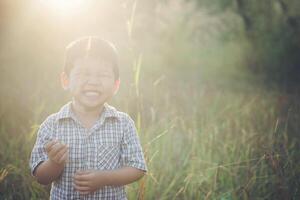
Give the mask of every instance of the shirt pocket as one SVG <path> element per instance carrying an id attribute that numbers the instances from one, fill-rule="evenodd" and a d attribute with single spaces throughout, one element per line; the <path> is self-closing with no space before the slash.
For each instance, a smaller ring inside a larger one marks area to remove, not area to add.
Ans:
<path id="1" fill-rule="evenodd" d="M 119 145 L 113 144 L 99 144 L 97 150 L 97 169 L 104 170 L 110 170 L 118 168 L 120 166 L 119 162 L 120 158 L 120 149 Z"/>

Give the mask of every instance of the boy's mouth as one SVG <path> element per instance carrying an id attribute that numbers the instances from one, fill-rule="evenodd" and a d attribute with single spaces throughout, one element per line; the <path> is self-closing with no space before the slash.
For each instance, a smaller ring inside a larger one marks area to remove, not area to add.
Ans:
<path id="1" fill-rule="evenodd" d="M 96 97 L 100 95 L 100 92 L 96 91 L 83 91 L 83 94 L 88 97 Z"/>

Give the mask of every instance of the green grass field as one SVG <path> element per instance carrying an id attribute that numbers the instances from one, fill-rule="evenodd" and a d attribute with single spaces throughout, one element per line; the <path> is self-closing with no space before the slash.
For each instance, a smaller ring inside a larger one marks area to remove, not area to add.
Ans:
<path id="1" fill-rule="evenodd" d="M 295 125 L 291 131 L 287 124 L 299 118 L 296 105 L 292 105 L 287 117 L 280 114 L 280 106 L 278 102 L 279 94 L 256 89 L 240 91 L 205 86 L 193 87 L 179 82 L 172 86 L 176 91 L 162 82 L 149 88 L 148 93 L 143 93 L 141 89 L 138 97 L 132 89 L 132 96 L 128 98 L 122 97 L 122 92 L 114 101 L 115 106 L 128 113 L 135 119 L 147 161 L 149 172 L 142 180 L 127 187 L 128 199 L 218 199 L 222 200 L 237 199 L 297 199 L 299 195 L 299 157 L 296 151 L 299 141 L 295 135 L 299 129 Z M 1 126 L 0 155 L 0 199 L 47 199 L 49 187 L 42 187 L 31 177 L 28 165 L 29 156 L 36 137 L 37 124 L 27 124 L 31 131 L 25 128 L 18 133 L 8 132 L 5 126 Z M 26 127 L 27 123 L 21 126 Z M 16 122 L 16 126 L 20 125 Z"/>

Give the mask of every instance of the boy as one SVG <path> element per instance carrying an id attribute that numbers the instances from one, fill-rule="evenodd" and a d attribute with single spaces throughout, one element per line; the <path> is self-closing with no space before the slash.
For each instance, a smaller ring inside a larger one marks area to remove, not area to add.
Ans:
<path id="1" fill-rule="evenodd" d="M 52 183 L 50 199 L 55 200 L 68 199 L 126 199 L 124 185 L 131 183 L 141 178 L 146 173 L 146 167 L 141 147 L 133 120 L 127 114 L 118 111 L 106 103 L 117 91 L 120 83 L 116 50 L 110 43 L 97 37 L 85 37 L 71 43 L 66 50 L 65 66 L 61 77 L 62 87 L 70 92 L 73 100 L 62 107 L 59 112 L 51 115 L 41 124 L 35 145 L 32 151 L 30 162 L 31 171 L 39 183 L 44 184 Z"/>

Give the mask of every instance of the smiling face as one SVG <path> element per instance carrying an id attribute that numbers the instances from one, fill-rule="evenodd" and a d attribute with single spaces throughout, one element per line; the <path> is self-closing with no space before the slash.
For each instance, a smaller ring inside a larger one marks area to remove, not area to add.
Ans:
<path id="1" fill-rule="evenodd" d="M 103 104 L 111 98 L 114 94 L 118 88 L 118 81 L 115 81 L 115 77 L 114 75 L 113 68 L 110 63 L 101 60 L 88 57 L 83 58 L 79 58 L 75 60 L 73 69 L 72 69 L 68 78 L 65 74 L 65 87 L 68 87 L 70 91 L 73 98 L 74 103 L 82 108 L 87 111 L 89 111 L 97 109 L 102 108 Z"/>

